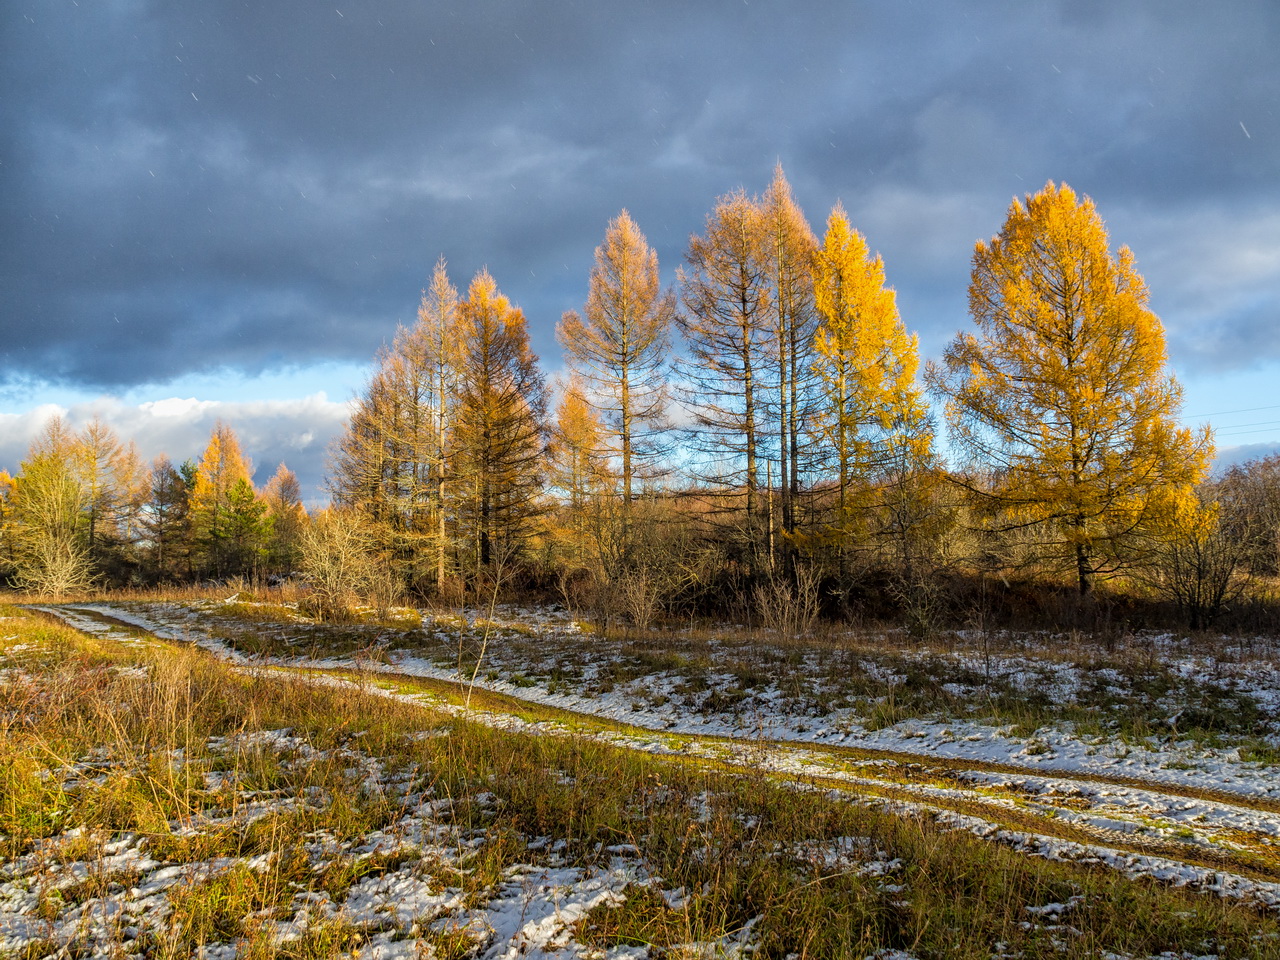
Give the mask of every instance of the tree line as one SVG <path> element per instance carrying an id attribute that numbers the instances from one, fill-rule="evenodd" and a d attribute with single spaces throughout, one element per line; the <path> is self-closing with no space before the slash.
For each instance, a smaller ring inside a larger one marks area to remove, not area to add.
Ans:
<path id="1" fill-rule="evenodd" d="M 659 613 L 815 594 L 845 611 L 871 600 L 926 625 L 942 605 L 948 578 L 1028 578 L 1066 584 L 1088 603 L 1098 582 L 1117 578 L 1170 599 L 1198 625 L 1209 620 L 1241 593 L 1250 576 L 1274 573 L 1274 463 L 1251 464 L 1209 483 L 1212 436 L 1178 426 L 1182 391 L 1167 368 L 1164 334 L 1128 248 L 1114 252 L 1093 201 L 1055 183 L 1010 205 L 1001 232 L 974 247 L 969 295 L 970 328 L 957 333 L 941 360 L 922 366 L 882 264 L 838 203 L 816 237 L 779 166 L 763 195 L 736 190 L 719 198 L 687 249 L 672 289 L 662 289 L 656 253 L 626 210 L 608 224 L 595 256 L 582 309 L 565 312 L 556 330 L 568 373 L 553 390 L 531 349 L 525 316 L 484 269 L 460 293 L 440 258 L 413 323 L 382 349 L 331 456 L 330 509 L 308 520 L 286 468 L 255 492 L 229 428 L 216 430 L 200 464 L 154 464 L 148 474 L 100 424 L 73 438 L 55 423 L 36 444 L 3 498 L 10 558 L 18 580 L 35 584 L 33 558 L 79 557 L 82 576 L 174 579 L 303 571 L 339 598 L 333 566 L 383 595 L 458 596 L 487 585 L 523 583 L 638 621 Z M 31 504 L 55 461 L 72 477 L 58 523 L 38 518 Z M 952 463 L 943 463 L 927 396 L 938 401 L 951 443 Z M 62 546 L 36 542 L 55 527 Z"/>
<path id="2" fill-rule="evenodd" d="M 79 432 L 72 431 L 61 417 L 53 417 L 42 429 L 14 477 L 0 470 L 0 564 L 19 586 L 60 597 L 95 586 L 197 581 L 211 578 L 284 576 L 297 567 L 302 533 L 308 522 L 296 476 L 283 463 L 260 491 L 251 484 L 252 469 L 231 426 L 218 422 L 201 457 L 175 465 L 163 455 L 148 465 L 139 458 L 134 442 L 123 443 L 114 430 L 95 418 Z"/>
<path id="3" fill-rule="evenodd" d="M 556 578 L 561 590 L 618 602 L 635 592 L 697 604 L 751 595 L 763 584 L 794 589 L 802 576 L 821 579 L 827 595 L 849 599 L 870 581 L 923 618 L 935 601 L 939 572 L 963 568 L 1067 578 L 1087 601 L 1099 580 L 1144 572 L 1155 589 L 1178 595 L 1168 572 L 1186 537 L 1221 533 L 1218 498 L 1206 483 L 1212 437 L 1177 426 L 1182 392 L 1167 368 L 1163 330 L 1129 250 L 1114 252 L 1093 202 L 1056 183 L 1011 205 L 1000 234 L 975 246 L 969 301 L 974 328 L 957 334 L 941 361 L 921 368 L 917 338 L 906 330 L 882 264 L 838 203 L 816 237 L 779 166 L 762 196 L 737 190 L 719 198 L 688 246 L 673 289 L 661 289 L 656 255 L 626 210 L 609 223 L 596 253 L 583 308 L 565 313 L 556 331 L 568 370 L 555 407 L 529 347 L 524 317 L 483 270 L 461 295 L 439 261 L 415 323 L 383 351 L 340 446 L 331 481 L 334 504 L 357 517 L 408 590 L 437 592 L 520 565 Z M 940 402 L 957 462 L 943 464 L 926 396 Z M 1236 564 L 1224 596 L 1237 587 Z"/>

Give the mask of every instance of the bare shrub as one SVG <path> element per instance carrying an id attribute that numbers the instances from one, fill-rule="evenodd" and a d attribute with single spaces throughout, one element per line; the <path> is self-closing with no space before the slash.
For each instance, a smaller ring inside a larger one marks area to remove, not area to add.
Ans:
<path id="1" fill-rule="evenodd" d="M 920 641 L 928 641 L 938 629 L 947 610 L 947 598 L 941 582 L 934 571 L 920 568 L 897 575 L 890 586 L 890 593 L 901 608 L 903 614 L 908 635 Z"/>
<path id="2" fill-rule="evenodd" d="M 794 579 L 776 574 L 754 588 L 753 595 L 755 610 L 763 625 L 784 640 L 790 641 L 810 632 L 819 613 L 820 603 L 821 577 L 817 570 L 809 567 L 797 567 Z"/>
<path id="3" fill-rule="evenodd" d="M 355 510 L 329 509 L 319 513 L 302 534 L 302 572 L 312 591 L 304 602 L 304 608 L 318 618 L 336 622 L 349 621 L 353 616 L 353 607 L 359 598 L 368 595 L 380 576 L 389 576 L 377 563 L 371 552 L 371 541 L 361 516 Z"/>
<path id="4" fill-rule="evenodd" d="M 652 571 L 645 568 L 638 568 L 625 573 L 614 583 L 618 602 L 631 624 L 638 630 L 647 630 L 662 610 L 665 593 L 661 578 Z"/>
<path id="5" fill-rule="evenodd" d="M 74 474 L 69 453 L 52 450 L 37 453 L 23 464 L 24 472 L 13 496 L 13 509 L 18 522 L 14 560 L 18 582 L 31 591 L 49 595 L 57 599 L 89 587 L 93 573 L 88 543 L 81 528 L 81 518 L 88 505 L 85 490 Z"/>
<path id="6" fill-rule="evenodd" d="M 1249 530 L 1223 524 L 1219 503 L 1184 505 L 1169 530 L 1156 546 L 1151 562 L 1141 575 L 1157 592 L 1174 602 L 1193 630 L 1209 627 L 1227 605 L 1244 591 L 1248 582 L 1246 562 L 1257 541 Z"/>
<path id="7" fill-rule="evenodd" d="M 69 595 L 84 591 L 92 585 L 92 573 L 88 552 L 77 540 L 36 534 L 24 542 L 24 550 L 17 559 L 17 578 L 28 591 L 49 596 L 59 600 Z"/>
<path id="8" fill-rule="evenodd" d="M 461 576 L 449 575 L 442 579 L 438 585 L 434 599 L 435 605 L 439 608 L 447 610 L 456 610 L 462 607 L 466 598 L 466 581 Z"/>
<path id="9" fill-rule="evenodd" d="M 391 608 L 402 601 L 404 594 L 403 586 L 398 576 L 392 571 L 380 565 L 376 565 L 368 579 L 364 593 L 367 600 L 374 609 L 376 617 L 381 620 L 386 619 Z"/>
<path id="10" fill-rule="evenodd" d="M 576 618 L 590 617 L 600 631 L 605 632 L 617 612 L 615 608 L 616 591 L 612 589 L 611 583 L 599 569 L 578 569 L 562 572 L 558 578 L 558 589 L 566 605 Z"/>

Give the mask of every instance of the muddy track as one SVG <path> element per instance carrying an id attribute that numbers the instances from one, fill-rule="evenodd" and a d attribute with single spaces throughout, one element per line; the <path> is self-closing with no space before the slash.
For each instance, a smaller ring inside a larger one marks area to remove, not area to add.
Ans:
<path id="1" fill-rule="evenodd" d="M 1128 854 L 1160 858 L 1213 871 L 1224 871 L 1261 882 L 1280 882 L 1280 842 L 1259 834 L 1241 833 L 1247 842 L 1215 843 L 1222 830 L 1188 830 L 1186 840 L 1147 835 L 1062 819 L 1053 809 L 1071 805 L 1074 798 L 1030 793 L 1011 784 L 999 788 L 976 785 L 966 774 L 1002 774 L 1142 791 L 1155 797 L 1198 801 L 1236 810 L 1280 814 L 1280 800 L 1147 779 L 978 760 L 957 760 L 927 754 L 783 740 L 753 739 L 683 732 L 674 734 L 547 705 L 476 686 L 473 697 L 476 717 L 533 717 L 543 730 L 580 731 L 628 747 L 627 741 L 664 742 L 671 748 L 654 756 L 740 774 L 765 775 L 777 781 L 836 791 L 860 802 L 905 804 L 924 813 L 944 811 L 982 820 L 995 827 Z M 415 693 L 456 704 L 468 694 L 466 683 L 381 670 L 375 676 L 405 693 Z M 69 605 L 64 610 L 137 637 L 161 643 L 186 643 L 162 638 L 137 625 L 95 610 Z M 295 666 L 271 668 L 273 675 L 354 680 L 356 671 Z M 76 622 L 56 608 L 33 608 L 34 613 L 76 628 Z M 779 760 L 804 769 L 778 769 Z M 1080 799 L 1086 811 L 1094 805 Z"/>

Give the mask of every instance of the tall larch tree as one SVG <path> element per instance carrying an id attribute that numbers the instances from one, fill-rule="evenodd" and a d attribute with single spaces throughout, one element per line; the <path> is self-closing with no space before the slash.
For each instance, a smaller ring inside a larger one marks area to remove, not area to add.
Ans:
<path id="1" fill-rule="evenodd" d="M 113 429 L 98 418 L 94 418 L 80 431 L 75 444 L 75 467 L 88 499 L 84 521 L 87 531 L 86 546 L 95 565 L 101 570 L 112 562 L 121 560 L 120 552 L 137 540 L 139 514 L 149 493 L 150 479 L 147 466 L 141 462 L 133 442 L 123 443 Z"/>
<path id="2" fill-rule="evenodd" d="M 217 576 L 245 571 L 230 569 L 229 564 L 233 558 L 226 551 L 227 516 L 231 508 L 231 493 L 241 481 L 251 489 L 252 467 L 242 453 L 238 438 L 232 427 L 218 420 L 213 429 L 209 441 L 199 462 L 190 492 L 190 512 L 195 540 L 201 551 L 206 569 Z"/>
<path id="3" fill-rule="evenodd" d="M 977 493 L 1005 513 L 1004 525 L 1036 525 L 1074 572 L 1080 595 L 1090 594 L 1097 576 L 1113 571 L 1141 539 L 1170 518 L 1180 493 L 1205 475 L 1212 445 L 1207 428 L 1199 434 L 1177 426 L 1182 390 L 1166 369 L 1165 337 L 1161 322 L 1148 307 L 1148 291 L 1127 247 L 1112 255 L 1106 229 L 1092 201 L 1050 181 L 1042 191 L 1012 203 L 1001 233 L 975 247 L 968 301 L 977 333 L 960 333 L 946 350 L 943 365 L 930 364 L 928 381 L 946 403 L 946 415 L 954 444 L 993 479 Z"/>
<path id="4" fill-rule="evenodd" d="M 190 510 L 190 493 L 196 470 L 195 464 L 189 460 L 178 468 L 166 457 L 160 456 L 151 464 L 149 494 L 143 506 L 140 517 L 141 534 L 145 548 L 145 563 L 148 575 L 155 580 L 167 580 L 192 576 L 192 530 Z"/>
<path id="5" fill-rule="evenodd" d="M 611 451 L 606 439 L 606 429 L 586 397 L 583 385 L 576 377 L 566 384 L 556 411 L 548 450 L 549 482 L 560 494 L 562 522 L 559 537 L 565 541 L 566 551 L 580 567 L 591 559 L 608 558 L 610 544 L 607 530 L 617 478 L 609 463 Z"/>
<path id="6" fill-rule="evenodd" d="M 932 435 L 926 402 L 917 379 L 919 361 L 917 337 L 908 334 L 899 314 L 894 291 L 886 287 L 882 258 L 871 256 L 865 238 L 852 227 L 842 206 L 837 205 L 829 216 L 823 244 L 813 257 L 815 299 L 821 320 L 815 336 L 812 369 L 819 383 L 813 430 L 826 461 L 834 463 L 837 495 L 835 521 L 828 527 L 837 547 L 842 572 L 849 545 L 870 532 L 870 513 L 882 493 L 908 483 L 931 465 Z"/>
<path id="7" fill-rule="evenodd" d="M 447 572 L 450 538 L 448 534 L 449 490 L 459 392 L 463 339 L 460 335 L 458 292 L 448 278 L 446 261 L 442 256 L 436 264 L 430 286 L 423 296 L 419 310 L 415 340 L 429 378 L 428 395 L 433 405 L 429 447 L 427 451 L 434 517 L 434 569 L 437 589 L 443 588 Z"/>
<path id="8" fill-rule="evenodd" d="M 398 421 L 398 403 L 394 379 L 386 369 L 389 350 L 383 349 L 375 360 L 375 367 L 359 396 L 355 399 L 351 416 L 344 431 L 335 443 L 330 466 L 329 488 L 336 505 L 359 512 L 367 525 L 394 528 L 399 501 L 401 461 L 397 454 L 391 429 Z"/>
<path id="9" fill-rule="evenodd" d="M 438 588 L 444 583 L 453 544 L 448 528 L 448 489 L 459 383 L 462 335 L 458 325 L 457 292 L 448 279 L 444 258 L 437 262 L 429 288 L 423 292 L 415 326 L 398 330 L 392 344 L 379 352 L 375 367 L 333 455 L 330 486 L 337 504 L 357 509 L 368 525 L 370 542 L 396 565 L 402 580 L 411 587 L 432 579 Z"/>
<path id="10" fill-rule="evenodd" d="M 817 241 L 778 163 L 773 180 L 761 201 L 764 228 L 776 368 L 774 431 L 778 442 L 778 474 L 783 552 L 791 558 L 801 487 L 801 438 L 810 405 L 811 351 L 816 320 L 812 266 Z"/>
<path id="11" fill-rule="evenodd" d="M 675 312 L 674 294 L 661 290 L 657 255 L 625 209 L 607 227 L 603 244 L 597 248 L 583 317 L 572 311 L 565 313 L 557 331 L 569 366 L 589 387 L 583 394 L 599 411 L 606 436 L 618 458 L 624 521 L 629 518 L 638 482 L 656 476 L 664 449 L 660 439 L 667 426 L 667 378 L 670 332 Z"/>
<path id="12" fill-rule="evenodd" d="M 300 485 L 295 473 L 282 462 L 263 489 L 261 499 L 265 507 L 266 518 L 269 522 L 269 534 L 266 546 L 265 565 L 269 573 L 285 575 L 298 568 L 301 557 L 301 537 L 308 520 L 302 500 Z"/>
<path id="13" fill-rule="evenodd" d="M 336 503 L 357 510 L 371 529 L 366 531 L 381 549 L 393 554 L 402 552 L 413 515 L 413 505 L 426 497 L 425 490 L 416 482 L 417 468 L 412 451 L 424 442 L 421 432 L 410 428 L 413 421 L 426 424 L 421 412 L 410 410 L 412 403 L 404 391 L 404 359 L 396 350 L 407 336 L 402 327 L 392 345 L 382 348 L 375 360 L 375 366 L 354 406 L 347 428 L 336 444 L 329 483 Z"/>
<path id="14" fill-rule="evenodd" d="M 471 281 L 466 298 L 459 305 L 461 343 L 459 403 L 456 430 L 456 482 L 461 489 L 457 507 L 460 519 L 474 547 L 474 560 L 479 569 L 489 568 L 495 559 L 511 557 L 534 532 L 534 521 L 543 510 L 538 498 L 542 487 L 547 393 L 545 382 L 530 346 L 524 313 L 501 294 L 488 270 L 483 270 Z"/>
<path id="15" fill-rule="evenodd" d="M 704 235 L 693 235 L 678 281 L 686 310 L 678 320 L 688 353 L 680 369 L 687 387 L 684 399 L 690 414 L 692 451 L 699 461 L 696 477 L 721 493 L 740 498 L 746 521 L 738 524 L 745 533 L 749 564 L 754 568 L 769 556 L 759 485 L 766 471 L 760 468 L 768 433 L 767 410 L 769 359 L 773 354 L 773 333 L 770 321 L 769 261 L 762 205 L 739 190 L 720 198 L 707 219 Z"/>

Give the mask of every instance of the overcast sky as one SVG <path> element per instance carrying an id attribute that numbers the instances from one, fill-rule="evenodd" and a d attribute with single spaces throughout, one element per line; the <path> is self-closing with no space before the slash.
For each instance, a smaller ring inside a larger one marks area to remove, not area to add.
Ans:
<path id="1" fill-rule="evenodd" d="M 967 321 L 966 290 L 973 242 L 999 231 L 1011 199 L 1059 180 L 1094 199 L 1116 245 L 1131 246 L 1164 324 L 1190 418 L 1213 422 L 1232 456 L 1280 449 L 1280 5 L 1275 0 L 991 2 L 612 2 L 605 0 L 402 2 L 8 0 L 0 11 L 0 466 L 14 470 L 42 419 L 59 410 L 79 423 L 97 411 L 147 455 L 198 456 L 217 417 L 237 428 L 263 482 L 284 459 L 317 497 L 328 446 L 378 347 L 412 317 L 435 260 L 443 254 L 459 288 L 486 264 L 503 292 L 524 308 L 542 364 L 553 375 L 562 365 L 552 331 L 563 310 L 582 306 L 593 252 L 610 218 L 627 207 L 656 249 L 668 283 L 717 196 L 738 187 L 762 192 L 780 160 L 817 234 L 837 199 L 882 256 L 906 323 L 933 358 Z"/>

